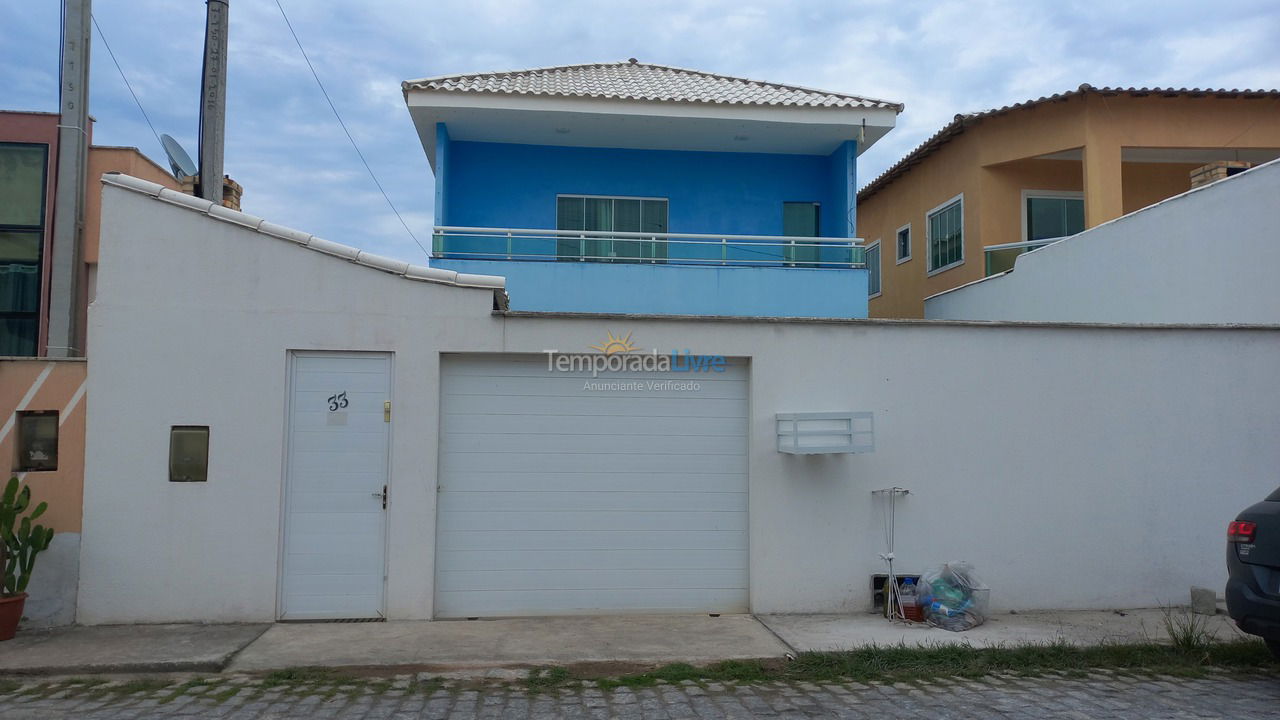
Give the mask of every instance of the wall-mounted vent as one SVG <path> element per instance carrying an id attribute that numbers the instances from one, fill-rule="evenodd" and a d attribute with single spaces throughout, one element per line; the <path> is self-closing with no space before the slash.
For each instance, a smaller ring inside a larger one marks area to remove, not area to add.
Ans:
<path id="1" fill-rule="evenodd" d="M 875 448 L 874 419 L 872 412 L 811 412 L 807 413 L 780 413 L 776 415 L 779 452 L 791 454 L 851 454 L 873 452 Z"/>

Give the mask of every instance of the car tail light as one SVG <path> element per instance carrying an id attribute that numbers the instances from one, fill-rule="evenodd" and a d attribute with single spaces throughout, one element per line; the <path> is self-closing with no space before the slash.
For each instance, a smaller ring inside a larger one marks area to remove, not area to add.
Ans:
<path id="1" fill-rule="evenodd" d="M 1249 543 L 1253 542 L 1257 525 L 1253 522 L 1243 521 L 1233 521 L 1229 523 L 1228 532 L 1228 541 Z"/>

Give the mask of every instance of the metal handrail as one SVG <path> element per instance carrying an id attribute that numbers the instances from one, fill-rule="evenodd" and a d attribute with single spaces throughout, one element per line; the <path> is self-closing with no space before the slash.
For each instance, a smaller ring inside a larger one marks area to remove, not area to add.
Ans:
<path id="1" fill-rule="evenodd" d="M 492 259 L 496 256 L 506 259 L 535 260 L 626 261 L 688 265 L 751 265 L 816 266 L 846 268 L 865 268 L 865 256 L 857 259 L 857 250 L 865 250 L 861 238 L 834 238 L 750 235 L 722 235 L 699 233 L 659 233 L 595 231 L 447 226 L 435 226 L 435 238 L 479 238 L 504 240 L 504 247 L 487 251 L 433 250 L 432 257 Z M 515 252 L 514 242 L 518 240 L 579 240 L 596 239 L 634 241 L 677 246 L 719 246 L 719 257 L 656 257 L 604 255 L 588 255 L 584 244 L 579 253 L 563 257 L 557 254 Z M 835 249 L 848 250 L 848 259 L 799 259 L 787 256 L 788 252 L 801 248 Z M 766 255 L 765 259 L 730 257 L 730 247 L 737 254 L 745 252 Z M 782 251 L 776 254 L 759 252 L 767 248 L 777 248 Z"/>
<path id="2" fill-rule="evenodd" d="M 1037 248 L 1060 241 L 1070 236 L 1057 237 L 1038 240 L 1025 241 L 986 246 L 983 248 L 984 252 L 1026 248 Z"/>
<path id="3" fill-rule="evenodd" d="M 436 226 L 433 231 L 437 234 L 457 235 L 462 234 L 475 234 L 479 236 L 487 236 L 497 234 L 512 234 L 548 237 L 586 237 L 640 239 L 696 238 L 711 239 L 717 244 L 723 239 L 755 241 L 784 241 L 777 244 L 788 244 L 790 240 L 811 241 L 815 244 L 850 244 L 860 247 L 864 239 L 858 238 L 808 237 L 800 236 L 708 234 L 690 233 L 644 233 L 640 232 L 537 229 L 442 226 Z"/>

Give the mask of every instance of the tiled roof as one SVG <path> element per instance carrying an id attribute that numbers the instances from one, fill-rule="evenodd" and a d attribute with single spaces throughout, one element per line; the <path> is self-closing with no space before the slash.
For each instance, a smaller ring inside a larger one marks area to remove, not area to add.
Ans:
<path id="1" fill-rule="evenodd" d="M 875 193 L 909 170 L 967 128 L 980 123 L 984 119 L 1051 102 L 1063 102 L 1075 97 L 1091 93 L 1106 96 L 1128 96 L 1244 98 L 1280 98 L 1280 90 L 1259 90 L 1179 88 L 1117 88 L 1107 87 L 1097 88 L 1083 83 L 1077 89 L 981 112 L 960 114 L 955 115 L 953 120 L 861 189 L 858 194 L 859 202 Z"/>
<path id="2" fill-rule="evenodd" d="M 574 65 L 501 72 L 445 76 L 408 81 L 402 84 L 403 91 L 421 90 L 571 97 L 590 97 L 628 100 L 803 107 L 858 108 L 881 108 L 902 112 L 902 104 L 790 85 L 766 82 L 640 62 L 631 59 L 623 62 Z"/>

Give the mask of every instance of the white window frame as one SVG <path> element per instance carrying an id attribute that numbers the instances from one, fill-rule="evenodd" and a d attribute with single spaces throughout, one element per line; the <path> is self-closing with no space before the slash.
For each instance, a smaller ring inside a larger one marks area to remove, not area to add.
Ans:
<path id="1" fill-rule="evenodd" d="M 1079 191 L 1023 189 L 1021 193 L 1020 212 L 1020 237 L 1022 242 L 1028 242 L 1027 213 L 1027 200 L 1035 198 L 1043 198 L 1047 199 L 1064 198 L 1084 200 L 1084 191 Z"/>
<path id="2" fill-rule="evenodd" d="M 873 294 L 869 293 L 868 300 L 880 297 L 883 293 L 884 278 L 883 265 L 883 255 L 881 239 L 879 238 L 865 246 L 865 253 L 869 254 L 874 247 L 878 252 L 878 259 L 877 266 L 875 270 L 879 280 L 879 290 Z M 871 269 L 870 262 L 866 262 L 869 273 Z M 869 282 L 871 277 L 868 277 Z"/>
<path id="3" fill-rule="evenodd" d="M 649 196 L 633 196 L 611 195 L 595 195 L 571 193 L 558 193 L 555 198 L 611 199 L 612 200 L 634 200 L 669 201 L 669 197 Z"/>
<path id="4" fill-rule="evenodd" d="M 913 245 L 912 228 L 911 223 L 907 223 L 896 230 L 894 234 L 895 248 L 895 255 L 900 251 L 899 240 L 900 233 L 905 229 L 908 233 L 908 253 L 904 256 L 898 256 L 896 260 L 896 264 L 900 264 L 909 261 L 913 258 L 912 249 Z"/>
<path id="5" fill-rule="evenodd" d="M 932 240 L 929 221 L 932 215 L 936 214 L 954 204 L 958 203 L 960 208 L 960 229 L 961 233 L 960 254 L 960 259 L 947 265 L 928 270 L 926 276 L 930 277 L 960 266 L 965 263 L 965 248 L 967 241 L 965 229 L 964 193 L 960 193 L 925 212 L 925 233 L 926 267 L 932 259 Z"/>

